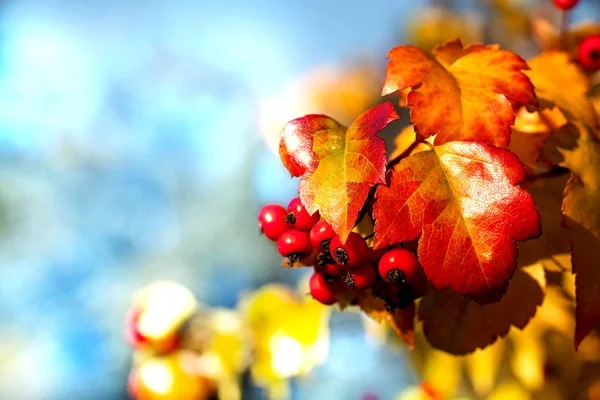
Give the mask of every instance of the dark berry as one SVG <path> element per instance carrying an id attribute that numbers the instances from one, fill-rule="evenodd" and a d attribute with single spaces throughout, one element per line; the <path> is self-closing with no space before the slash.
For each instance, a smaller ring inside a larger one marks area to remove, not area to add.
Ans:
<path id="1" fill-rule="evenodd" d="M 294 226 L 295 229 L 303 231 L 309 232 L 315 224 L 319 221 L 320 217 L 318 212 L 316 212 L 312 215 L 310 215 L 302 203 L 299 196 L 290 201 L 287 210 L 288 213 L 284 221 Z"/>
<path id="2" fill-rule="evenodd" d="M 319 302 L 325 305 L 331 305 L 337 302 L 331 287 L 327 282 L 325 278 L 321 273 L 315 272 L 311 277 L 309 281 L 309 286 L 310 292 L 313 298 Z"/>
<path id="3" fill-rule="evenodd" d="M 564 11 L 570 10 L 578 4 L 579 0 L 553 0 L 556 7 Z"/>
<path id="4" fill-rule="evenodd" d="M 258 214 L 259 225 L 262 232 L 270 239 L 274 241 L 278 240 L 278 239 L 283 232 L 291 228 L 285 221 L 287 213 L 285 209 L 279 204 L 272 203 L 266 205 L 261 208 Z"/>
<path id="5" fill-rule="evenodd" d="M 358 290 L 364 290 L 370 287 L 375 282 L 376 278 L 376 273 L 374 267 L 370 263 L 366 262 L 357 268 L 349 270 L 345 274 L 342 278 L 348 287 L 354 288 Z"/>
<path id="6" fill-rule="evenodd" d="M 288 257 L 291 263 L 297 262 L 298 261 L 312 252 L 312 246 L 310 242 L 310 237 L 308 233 L 292 229 L 293 230 L 288 230 L 282 233 L 278 240 L 278 249 L 281 256 Z"/>
<path id="7" fill-rule="evenodd" d="M 600 69 L 600 35 L 591 35 L 584 39 L 580 44 L 578 50 L 578 56 L 580 64 L 585 68 L 589 70 L 595 70 Z"/>
<path id="8" fill-rule="evenodd" d="M 322 220 L 315 224 L 312 228 L 310 232 L 311 243 L 315 249 L 320 249 L 324 251 L 329 252 L 329 247 L 331 240 L 336 234 L 330 225 L 326 221 Z"/>
<path id="9" fill-rule="evenodd" d="M 381 277 L 388 282 L 396 284 L 404 283 L 413 288 L 416 292 L 420 292 L 426 290 L 426 280 L 420 269 L 417 259 L 413 253 L 403 248 L 395 248 L 385 253 L 379 261 L 378 270 Z"/>
<path id="10" fill-rule="evenodd" d="M 368 246 L 363 237 L 359 234 L 351 231 L 345 243 L 341 242 L 339 235 L 336 235 L 332 240 L 330 246 L 330 252 L 332 256 L 337 263 L 342 264 L 349 268 L 355 268 L 360 266 L 363 262 L 367 260 L 368 252 Z"/>

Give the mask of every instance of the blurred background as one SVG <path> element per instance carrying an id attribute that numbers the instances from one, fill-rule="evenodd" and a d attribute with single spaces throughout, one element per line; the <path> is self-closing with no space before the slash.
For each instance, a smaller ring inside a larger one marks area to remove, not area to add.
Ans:
<path id="1" fill-rule="evenodd" d="M 127 375 L 131 366 L 131 350 L 123 338 L 123 322 L 134 292 L 154 280 L 171 280 L 186 285 L 201 303 L 218 307 L 235 308 L 241 295 L 271 281 L 295 285 L 304 271 L 280 269 L 281 260 L 272 243 L 258 235 L 255 212 L 268 201 L 286 204 L 296 193 L 297 183 L 282 166 L 276 151 L 279 130 L 287 120 L 311 112 L 326 112 L 346 124 L 379 99 L 387 52 L 393 46 L 411 42 L 427 47 L 442 40 L 461 35 L 464 42 L 493 41 L 529 57 L 538 49 L 530 30 L 530 15 L 537 13 L 554 22 L 559 17 L 546 0 L 464 1 L 386 0 L 374 1 L 307 0 L 292 2 L 270 0 L 170 1 L 148 0 L 2 0 L 0 10 L 0 399 L 125 399 Z M 307 378 L 293 384 L 295 399 L 359 399 L 368 392 L 387 400 L 417 379 L 404 351 L 385 349 L 365 338 L 362 322 L 356 314 L 333 314 L 328 361 Z M 571 20 L 600 19 L 598 0 L 583 0 Z M 263 398 L 260 391 L 247 384 L 245 398 Z M 455 14 L 441 13 L 439 6 L 453 7 Z"/>

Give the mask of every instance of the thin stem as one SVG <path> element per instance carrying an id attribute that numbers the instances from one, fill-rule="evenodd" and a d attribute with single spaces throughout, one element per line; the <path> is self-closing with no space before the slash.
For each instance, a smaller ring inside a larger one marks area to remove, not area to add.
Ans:
<path id="1" fill-rule="evenodd" d="M 560 26 L 560 43 L 562 50 L 567 50 L 567 39 L 569 20 L 569 12 L 567 11 L 562 11 L 561 15 Z"/>
<path id="2" fill-rule="evenodd" d="M 374 232 L 368 235 L 363 237 L 366 240 L 370 239 L 374 237 L 375 233 Z"/>
<path id="3" fill-rule="evenodd" d="M 399 155 L 388 162 L 387 169 L 388 171 L 394 167 L 397 164 L 404 158 L 408 156 L 420 143 L 424 143 L 424 141 L 416 140 L 412 144 Z"/>

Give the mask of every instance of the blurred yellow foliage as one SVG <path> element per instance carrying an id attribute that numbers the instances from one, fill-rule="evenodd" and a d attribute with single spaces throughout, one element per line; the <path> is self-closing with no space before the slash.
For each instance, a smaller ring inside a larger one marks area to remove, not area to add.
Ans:
<path id="1" fill-rule="evenodd" d="M 317 302 L 309 296 L 300 296 L 290 288 L 280 285 L 272 284 L 265 286 L 243 298 L 240 304 L 240 310 L 249 327 L 252 340 L 253 357 L 251 367 L 252 376 L 256 383 L 267 388 L 272 399 L 287 397 L 287 379 L 294 376 L 304 375 L 314 367 L 324 362 L 328 353 L 328 308 Z"/>
<path id="2" fill-rule="evenodd" d="M 451 39 L 460 38 L 463 44 L 478 43 L 482 41 L 484 36 L 482 20 L 477 14 L 463 12 L 459 13 L 442 7 L 430 7 L 418 9 L 407 21 L 406 34 L 410 43 L 427 50 L 431 50 L 439 44 Z"/>

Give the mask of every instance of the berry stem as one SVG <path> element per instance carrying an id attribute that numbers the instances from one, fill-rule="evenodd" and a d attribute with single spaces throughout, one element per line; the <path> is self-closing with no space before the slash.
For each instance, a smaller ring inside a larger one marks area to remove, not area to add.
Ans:
<path id="1" fill-rule="evenodd" d="M 374 237 L 375 233 L 374 232 L 366 236 L 364 236 L 365 241 L 366 240 L 370 239 Z"/>
<path id="2" fill-rule="evenodd" d="M 560 26 L 560 41 L 561 49 L 563 50 L 567 50 L 567 39 L 569 20 L 569 11 L 564 10 L 566 11 L 562 11 L 561 15 Z"/>

